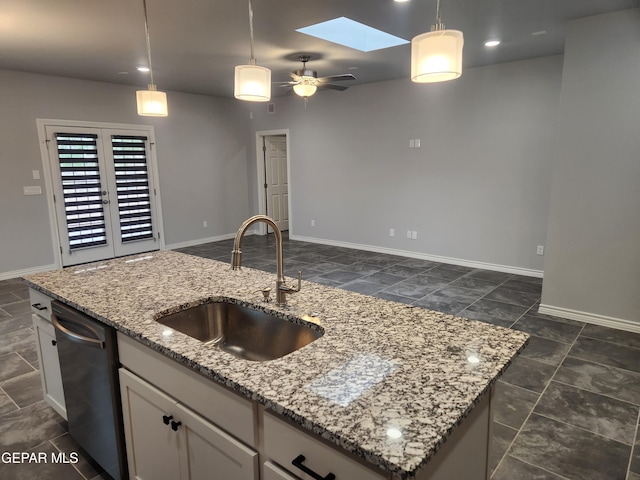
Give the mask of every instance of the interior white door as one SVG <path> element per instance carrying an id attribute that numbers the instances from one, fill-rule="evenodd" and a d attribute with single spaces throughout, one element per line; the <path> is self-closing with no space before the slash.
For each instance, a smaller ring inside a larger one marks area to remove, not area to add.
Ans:
<path id="1" fill-rule="evenodd" d="M 288 194 L 287 144 L 285 135 L 264 136 L 266 203 L 266 212 L 275 222 L 281 231 L 289 230 Z"/>
<path id="2" fill-rule="evenodd" d="M 154 164 L 150 150 L 149 131 L 70 127 L 48 125 L 46 130 L 57 220 L 57 227 L 63 266 L 67 266 L 158 249 L 157 216 L 155 201 L 156 195 L 152 171 Z"/>

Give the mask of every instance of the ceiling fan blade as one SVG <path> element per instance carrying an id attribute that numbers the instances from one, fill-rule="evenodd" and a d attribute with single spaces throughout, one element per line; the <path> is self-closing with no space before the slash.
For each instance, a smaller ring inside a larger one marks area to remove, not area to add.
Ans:
<path id="1" fill-rule="evenodd" d="M 348 89 L 348 87 L 347 86 L 339 85 L 328 83 L 319 83 L 318 87 L 331 89 L 341 91 Z"/>
<path id="2" fill-rule="evenodd" d="M 354 75 L 350 74 L 340 74 L 342 75 L 337 75 L 322 77 L 317 79 L 318 81 L 323 82 L 341 81 L 350 80 L 355 80 L 356 78 Z"/>
<path id="3" fill-rule="evenodd" d="M 301 79 L 301 77 L 295 73 L 291 72 L 288 73 L 288 74 L 295 82 L 299 82 Z"/>

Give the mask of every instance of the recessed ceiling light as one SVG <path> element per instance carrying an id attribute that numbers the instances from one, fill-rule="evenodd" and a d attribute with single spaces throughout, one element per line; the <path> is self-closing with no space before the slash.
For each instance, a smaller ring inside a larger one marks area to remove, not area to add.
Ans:
<path id="1" fill-rule="evenodd" d="M 141 66 L 137 67 L 137 70 L 141 72 L 148 72 L 150 71 L 149 67 L 144 66 Z"/>
<path id="2" fill-rule="evenodd" d="M 406 3 L 410 1 L 411 0 L 393 0 L 397 3 Z"/>
<path id="3" fill-rule="evenodd" d="M 409 43 L 409 41 L 392 35 L 344 17 L 338 18 L 301 28 L 295 31 L 365 52 L 382 49 Z"/>
<path id="4" fill-rule="evenodd" d="M 544 35 L 548 33 L 546 30 L 542 30 L 540 31 L 532 32 L 532 36 Z"/>
<path id="5" fill-rule="evenodd" d="M 487 41 L 483 44 L 487 47 L 494 47 L 500 44 L 501 43 L 500 40 L 490 40 L 488 41 Z"/>

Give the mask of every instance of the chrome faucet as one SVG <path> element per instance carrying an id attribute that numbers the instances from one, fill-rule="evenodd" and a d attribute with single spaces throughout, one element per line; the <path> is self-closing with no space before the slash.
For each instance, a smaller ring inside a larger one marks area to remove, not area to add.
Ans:
<path id="1" fill-rule="evenodd" d="M 241 267 L 241 245 L 242 239 L 248 227 L 257 222 L 263 222 L 268 224 L 274 231 L 276 239 L 277 270 L 276 289 L 276 303 L 281 306 L 286 306 L 286 295 L 300 291 L 301 285 L 301 272 L 298 272 L 298 284 L 296 289 L 286 285 L 283 272 L 283 244 L 281 231 L 273 219 L 265 215 L 256 215 L 245 220 L 238 230 L 234 242 L 231 264 L 233 270 L 239 270 Z"/>

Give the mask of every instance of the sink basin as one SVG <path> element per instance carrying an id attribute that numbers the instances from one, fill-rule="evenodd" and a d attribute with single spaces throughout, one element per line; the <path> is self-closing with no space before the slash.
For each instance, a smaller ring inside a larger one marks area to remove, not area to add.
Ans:
<path id="1" fill-rule="evenodd" d="M 282 357 L 305 346 L 323 335 L 321 329 L 292 322 L 265 312 L 226 302 L 211 302 L 157 318 L 158 322 L 203 342 L 208 342 L 225 351 L 241 358 L 254 361 L 266 361 Z"/>

